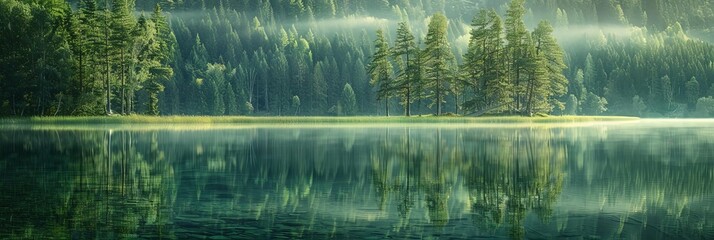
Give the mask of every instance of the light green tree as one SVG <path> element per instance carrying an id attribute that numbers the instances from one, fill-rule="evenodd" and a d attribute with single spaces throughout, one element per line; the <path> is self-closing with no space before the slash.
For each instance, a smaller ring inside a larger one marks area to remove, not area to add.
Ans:
<path id="1" fill-rule="evenodd" d="M 541 21 L 538 26 L 533 32 L 533 39 L 535 46 L 537 55 L 541 55 L 543 58 L 543 63 L 547 72 L 547 87 L 543 89 L 539 94 L 546 98 L 550 108 L 554 107 L 560 111 L 564 110 L 564 104 L 560 99 L 568 90 L 568 79 L 564 76 L 563 72 L 567 67 L 564 61 L 564 53 L 557 41 L 553 36 L 553 29 L 547 21 Z"/>
<path id="2" fill-rule="evenodd" d="M 389 46 L 382 29 L 377 31 L 377 37 L 374 42 L 375 52 L 372 58 L 372 60 L 368 67 L 368 71 L 370 75 L 370 83 L 374 86 L 378 86 L 378 92 L 377 94 L 378 100 L 383 100 L 385 103 L 385 107 L 386 115 L 389 116 L 389 100 L 393 94 L 393 80 L 392 76 L 393 66 L 389 60 L 390 52 Z"/>
<path id="3" fill-rule="evenodd" d="M 356 105 L 357 107 L 356 97 L 354 92 L 350 84 L 348 83 L 344 86 L 343 90 L 342 97 L 339 104 L 342 112 L 342 115 L 352 116 L 356 114 L 357 110 Z"/>
<path id="4" fill-rule="evenodd" d="M 436 114 L 441 116 L 443 109 L 443 103 L 445 103 L 445 97 L 448 93 L 449 89 L 448 85 L 454 76 L 453 67 L 454 57 L 448 39 L 447 33 L 448 21 L 446 17 L 440 13 L 435 13 L 432 17 L 428 27 L 425 44 L 426 46 L 423 52 L 424 58 L 424 82 L 427 93 L 426 97 L 432 100 L 431 106 L 436 105 Z"/>
<path id="5" fill-rule="evenodd" d="M 508 78 L 513 86 L 512 90 L 513 102 L 511 109 L 516 112 L 523 112 L 526 88 L 527 70 L 532 59 L 528 54 L 528 46 L 531 45 L 528 32 L 523 19 L 526 11 L 525 6 L 525 0 L 514 0 L 509 3 L 506 15 L 505 24 L 506 42 L 507 40 L 506 50 L 508 65 Z"/>
<path id="6" fill-rule="evenodd" d="M 419 50 L 415 42 L 415 37 L 411 32 L 410 27 L 407 22 L 400 22 L 397 31 L 397 36 L 395 44 L 392 50 L 392 53 L 397 62 L 399 67 L 397 76 L 394 85 L 402 99 L 401 101 L 405 108 L 405 116 L 411 116 L 411 104 L 414 100 L 414 90 L 417 85 L 421 84 L 420 80 L 421 76 L 419 69 L 420 62 L 419 54 Z"/>
<path id="7" fill-rule="evenodd" d="M 492 111 L 499 111 L 511 101 L 511 92 L 512 84 L 508 81 L 505 71 L 507 66 L 504 60 L 504 44 L 501 36 L 503 31 L 501 20 L 497 13 L 493 10 L 489 11 L 483 10 L 473 19 L 470 39 L 467 52 L 464 56 L 464 63 L 462 67 L 462 72 L 466 84 L 473 94 L 471 98 L 465 102 L 464 106 L 467 111 L 478 111 L 485 113 Z"/>

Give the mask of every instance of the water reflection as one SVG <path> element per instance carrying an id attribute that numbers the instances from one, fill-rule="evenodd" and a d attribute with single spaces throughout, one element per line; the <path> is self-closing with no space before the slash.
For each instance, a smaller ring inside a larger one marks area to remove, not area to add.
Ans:
<path id="1" fill-rule="evenodd" d="M 478 128 L 421 127 L 349 128 L 318 129 L 312 128 L 276 129 L 132 130 L 127 128 L 74 130 L 30 129 L 0 130 L 0 192 L 0 238 L 199 238 L 217 236 L 233 238 L 404 238 L 509 237 L 514 239 L 567 237 L 638 238 L 714 238 L 712 183 L 714 179 L 714 128 L 701 123 L 671 128 L 651 124 L 574 127 Z"/>

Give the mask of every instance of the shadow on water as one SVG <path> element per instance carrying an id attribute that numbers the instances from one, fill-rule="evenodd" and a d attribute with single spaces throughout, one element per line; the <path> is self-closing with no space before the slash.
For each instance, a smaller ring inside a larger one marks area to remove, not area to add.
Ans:
<path id="1" fill-rule="evenodd" d="M 614 126 L 494 128 L 410 128 L 406 127 L 241 129 L 158 130 L 0 130 L 0 234 L 0 238 L 204 238 L 220 236 L 231 238 L 472 238 L 476 237 L 545 238 L 713 238 L 714 191 L 714 130 L 706 125 L 682 128 L 641 125 Z"/>

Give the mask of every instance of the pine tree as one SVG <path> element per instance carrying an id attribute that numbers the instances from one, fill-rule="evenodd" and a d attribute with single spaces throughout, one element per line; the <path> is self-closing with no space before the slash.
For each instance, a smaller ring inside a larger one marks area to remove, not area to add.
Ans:
<path id="1" fill-rule="evenodd" d="M 700 89 L 700 85 L 696 78 L 697 77 L 692 77 L 685 85 L 685 90 L 686 102 L 688 106 L 689 110 L 694 110 L 696 107 L 697 100 L 699 99 Z"/>
<path id="2" fill-rule="evenodd" d="M 127 79 L 129 76 L 129 70 L 131 57 L 129 48 L 132 47 L 135 36 L 134 28 L 136 25 L 136 21 L 132 12 L 134 1 L 132 0 L 112 0 L 112 31 L 111 42 L 114 49 L 113 55 L 117 56 L 116 68 L 119 75 L 119 79 L 121 91 L 120 97 L 121 111 L 122 115 L 127 113 Z"/>
<path id="3" fill-rule="evenodd" d="M 584 73 L 582 69 L 578 69 L 572 82 L 568 85 L 569 89 L 569 93 L 575 96 L 578 100 L 578 106 L 576 107 L 577 113 L 580 113 L 580 105 L 582 104 L 582 100 L 585 99 L 587 93 L 587 89 L 585 88 L 584 81 Z"/>
<path id="4" fill-rule="evenodd" d="M 372 60 L 368 67 L 368 71 L 370 76 L 370 83 L 374 86 L 378 86 L 377 100 L 381 100 L 385 101 L 385 107 L 386 115 L 389 116 L 389 100 L 392 96 L 394 87 L 392 76 L 393 67 L 389 59 L 390 53 L 388 43 L 384 35 L 383 29 L 377 30 L 377 37 L 374 42 L 375 52 L 372 58 Z"/>
<path id="5" fill-rule="evenodd" d="M 522 112 L 524 106 L 526 87 L 526 78 L 527 76 L 525 72 L 528 68 L 529 62 L 533 62 L 528 56 L 529 34 L 527 30 L 523 19 L 526 11 L 524 5 L 525 0 L 514 0 L 510 2 L 506 15 L 505 25 L 506 39 L 507 43 L 506 47 L 508 66 L 508 76 L 513 87 L 512 89 L 513 103 L 512 110 L 516 112 Z"/>
<path id="6" fill-rule="evenodd" d="M 98 54 L 96 47 L 100 39 L 97 20 L 97 8 L 95 0 L 81 0 L 78 4 L 78 10 L 74 13 L 70 22 L 69 31 L 69 41 L 76 64 L 73 68 L 76 80 L 74 92 L 75 104 L 74 113 L 79 115 L 92 114 L 98 114 L 101 107 L 97 103 L 104 98 L 95 91 L 96 66 Z"/>
<path id="7" fill-rule="evenodd" d="M 528 116 L 531 116 L 536 113 L 549 113 L 552 109 L 548 102 L 551 93 L 547 60 L 545 54 L 539 53 L 537 47 L 529 35 L 525 41 L 526 53 L 525 57 L 527 61 L 525 71 L 526 78 L 524 84 L 525 91 L 523 100 L 524 108 L 523 113 Z"/>
<path id="8" fill-rule="evenodd" d="M 594 62 L 593 57 L 589 52 L 588 54 L 585 61 L 584 72 L 584 76 L 583 81 L 584 85 L 588 91 L 595 92 L 593 93 L 602 95 L 602 89 L 599 89 L 598 79 L 596 79 L 597 77 L 597 70 Z"/>
<path id="9" fill-rule="evenodd" d="M 340 107 L 343 115 L 351 116 L 356 114 L 356 108 L 357 104 L 355 94 L 350 84 L 346 83 L 343 89 L 342 96 L 340 103 Z"/>
<path id="10" fill-rule="evenodd" d="M 448 92 L 448 83 L 453 79 L 453 66 L 454 56 L 449 45 L 447 33 L 448 22 L 445 16 L 439 12 L 433 15 L 428 27 L 425 44 L 426 46 L 423 52 L 424 56 L 424 83 L 428 93 L 427 97 L 432 99 L 432 104 L 437 106 L 436 115 L 442 115 L 442 105 L 445 101 L 445 97 Z"/>
<path id="11" fill-rule="evenodd" d="M 138 64 L 140 69 L 139 77 L 143 78 L 143 85 L 149 96 L 147 104 L 148 108 L 146 112 L 151 115 L 159 115 L 159 101 L 158 94 L 165 88 L 160 82 L 170 80 L 173 75 L 173 70 L 169 65 L 172 56 L 175 43 L 175 39 L 173 34 L 170 30 L 161 9 L 157 4 L 149 22 L 142 17 L 139 21 L 143 26 L 141 39 L 137 41 L 139 45 Z"/>
<path id="12" fill-rule="evenodd" d="M 400 68 L 395 81 L 395 89 L 397 89 L 402 99 L 402 102 L 405 107 L 405 116 L 411 116 L 411 104 L 413 101 L 414 86 L 420 84 L 418 81 L 420 76 L 417 67 L 419 59 L 417 56 L 419 51 L 415 42 L 415 38 L 411 32 L 410 27 L 407 22 L 400 22 L 397 31 L 397 36 L 395 44 L 392 51 L 393 55 L 396 59 Z"/>
<path id="13" fill-rule="evenodd" d="M 607 111 L 607 105 L 608 103 L 606 99 L 602 97 L 600 97 L 595 94 L 591 92 L 589 92 L 582 106 L 584 114 L 591 115 L 600 115 L 605 112 Z"/>
<path id="14" fill-rule="evenodd" d="M 556 39 L 552 35 L 553 29 L 547 21 L 541 21 L 533 33 L 534 42 L 536 49 L 536 54 L 542 55 L 547 72 L 547 74 L 549 89 L 545 89 L 544 92 L 549 103 L 555 106 L 560 111 L 564 110 L 564 104 L 560 99 L 560 97 L 568 92 L 568 81 L 563 72 L 567 67 L 564 62 L 564 55 L 563 51 L 558 44 Z"/>
<path id="15" fill-rule="evenodd" d="M 272 105 L 271 110 L 276 111 L 278 115 L 288 114 L 288 110 L 290 106 L 290 102 L 291 98 L 289 85 L 290 79 L 288 62 L 287 58 L 283 52 L 277 49 L 275 55 L 271 60 L 272 62 L 270 66 L 272 70 L 273 76 L 273 86 L 274 94 L 273 99 L 271 102 Z"/>
<path id="16" fill-rule="evenodd" d="M 189 80 L 187 83 L 188 86 L 183 94 L 185 101 L 183 101 L 183 105 L 187 107 L 186 112 L 190 114 L 206 114 L 206 109 L 208 109 L 206 98 L 202 91 L 202 85 L 203 81 L 206 77 L 206 68 L 208 64 L 207 55 L 207 51 L 199 35 L 196 35 L 194 43 L 192 47 L 188 58 L 186 62 L 185 67 Z"/>
<path id="17" fill-rule="evenodd" d="M 156 41 L 158 45 L 158 50 L 154 55 L 158 65 L 153 66 L 153 71 L 154 78 L 153 78 L 160 87 L 153 88 L 154 91 L 148 90 L 155 95 L 159 92 L 163 91 L 163 86 L 162 81 L 170 81 L 173 75 L 173 70 L 170 64 L 174 55 L 176 41 L 175 37 L 168 24 L 167 19 L 164 15 L 159 5 L 157 5 L 152 16 L 152 20 L 154 23 L 156 30 Z M 152 110 L 158 107 L 158 101 L 152 102 L 156 107 L 151 106 L 150 111 L 154 111 L 158 116 L 158 110 Z"/>
<path id="18" fill-rule="evenodd" d="M 566 100 L 564 114 L 567 115 L 576 115 L 579 107 L 579 101 L 575 95 L 571 94 L 570 94 Z"/>
<path id="19" fill-rule="evenodd" d="M 472 99 L 468 100 L 465 104 L 466 109 L 470 111 L 479 111 L 485 113 L 499 109 L 510 102 L 511 84 L 506 77 L 505 70 L 502 34 L 502 28 L 501 19 L 495 11 L 490 11 L 482 10 L 473 20 L 471 34 L 467 52 L 464 56 L 464 64 L 462 67 L 466 83 L 473 93 Z"/>
<path id="20" fill-rule="evenodd" d="M 101 66 L 104 84 L 105 98 L 105 114 L 109 115 L 113 114 L 112 105 L 112 96 L 111 98 L 112 89 L 111 76 L 112 78 L 111 66 L 113 62 L 111 58 L 113 47 L 110 41 L 112 34 L 112 28 L 111 13 L 109 7 L 109 1 L 105 1 L 106 5 L 102 12 L 98 12 L 100 20 L 98 21 L 101 34 L 101 39 L 98 43 L 99 51 L 101 55 Z"/>
<path id="21" fill-rule="evenodd" d="M 207 85 L 205 94 L 208 100 L 210 111 L 210 115 L 218 116 L 226 114 L 227 110 L 226 108 L 227 104 L 227 101 L 233 101 L 227 98 L 227 85 L 225 82 L 224 72 L 226 68 L 225 66 L 219 63 L 213 64 L 208 63 L 206 73 L 206 78 L 203 83 Z"/>
<path id="22" fill-rule="evenodd" d="M 309 87 L 308 95 L 312 97 L 311 98 L 310 106 L 312 112 L 322 112 L 327 104 L 327 81 L 324 68 L 324 64 L 320 60 L 315 66 Z"/>
<path id="23" fill-rule="evenodd" d="M 651 96 L 652 97 L 650 105 L 654 107 L 657 111 L 663 114 L 667 113 L 671 110 L 672 106 L 673 96 L 673 92 L 670 77 L 666 75 L 660 78 L 656 78 L 653 84 Z"/>

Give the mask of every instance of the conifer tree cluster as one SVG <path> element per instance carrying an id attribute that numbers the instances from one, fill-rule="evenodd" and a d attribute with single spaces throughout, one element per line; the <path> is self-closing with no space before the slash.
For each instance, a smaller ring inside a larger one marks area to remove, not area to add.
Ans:
<path id="1" fill-rule="evenodd" d="M 33 2 L 10 0 L 0 3 L 0 19 L 9 27 L 2 32 L 2 77 L 2 115 L 91 115 L 133 112 L 158 115 L 158 95 L 163 89 L 163 84 L 171 79 L 173 72 L 171 66 L 175 41 L 167 19 L 158 5 L 150 15 L 134 16 L 134 0 L 118 0 L 104 1 L 101 5 L 95 0 L 83 0 L 78 2 L 74 11 L 66 2 L 57 0 Z M 139 108 L 137 102 L 147 105 Z"/>
<path id="2" fill-rule="evenodd" d="M 658 0 L 598 1 L 519 0 L 459 1 L 428 0 L 407 1 L 395 0 L 179 0 L 0 0 L 0 116 L 91 115 L 122 114 L 185 115 L 407 115 L 455 113 L 465 115 L 503 114 L 515 115 L 554 114 L 591 114 L 666 117 L 708 116 L 708 98 L 714 95 L 714 46 L 707 21 L 714 18 L 712 6 L 703 0 L 672 1 Z"/>
<path id="3" fill-rule="evenodd" d="M 564 75 L 565 65 L 563 52 L 553 35 L 553 29 L 547 21 L 542 21 L 532 33 L 527 30 L 524 21 L 525 7 L 523 0 L 513 0 L 508 9 L 504 28 L 501 18 L 495 11 L 482 10 L 473 20 L 467 52 L 462 57 L 463 63 L 459 65 L 453 53 L 448 36 L 448 19 L 442 14 L 438 13 L 431 17 L 424 43 L 424 50 L 418 47 L 407 22 L 400 23 L 397 32 L 397 37 L 391 51 L 391 62 L 387 42 L 382 31 L 378 31 L 375 43 L 375 54 L 370 65 L 372 83 L 379 89 L 379 99 L 388 102 L 390 98 L 397 97 L 403 105 L 407 116 L 411 115 L 410 104 L 417 98 L 429 99 L 436 115 L 443 115 L 443 105 L 451 101 L 457 114 L 461 108 L 468 114 L 513 114 L 532 115 L 538 113 L 551 113 L 555 109 L 561 112 L 566 109 L 562 98 L 568 89 L 568 81 Z M 395 74 L 390 74 L 393 61 L 398 67 Z M 447 98 L 450 94 L 454 98 Z"/>

